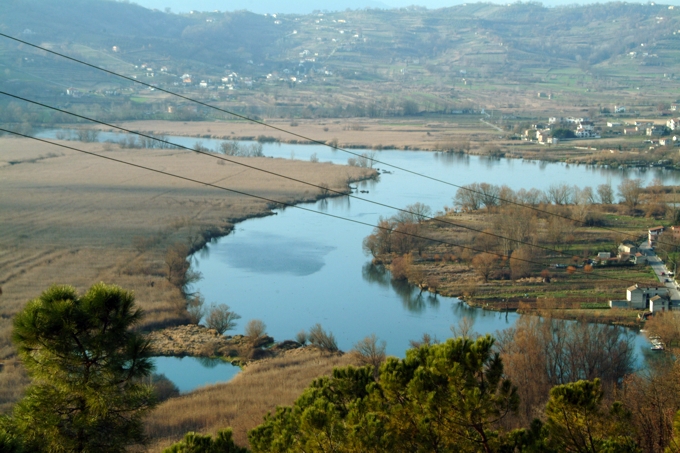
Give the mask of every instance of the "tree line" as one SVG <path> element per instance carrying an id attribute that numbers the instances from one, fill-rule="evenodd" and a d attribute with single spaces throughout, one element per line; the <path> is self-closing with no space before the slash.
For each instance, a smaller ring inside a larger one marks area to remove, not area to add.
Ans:
<path id="1" fill-rule="evenodd" d="M 404 359 L 385 356 L 385 345 L 372 335 L 354 345 L 362 366 L 334 369 L 332 376 L 316 379 L 290 407 L 280 407 L 265 417 L 264 422 L 248 433 L 253 452 L 508 452 L 676 452 L 680 435 L 680 423 L 673 423 L 680 405 L 680 371 L 675 360 L 651 361 L 649 369 L 634 373 L 634 335 L 620 327 L 560 321 L 549 318 L 523 317 L 511 328 L 496 333 L 496 337 L 475 335 L 467 318 L 451 330 L 454 337 L 440 343 L 428 336 L 413 342 Z M 157 402 L 148 379 L 152 370 L 149 343 L 135 328 L 143 314 L 135 305 L 133 294 L 118 287 L 99 283 L 82 295 L 69 286 L 52 286 L 15 317 L 12 338 L 33 382 L 11 415 L 0 417 L 0 451 L 13 453 L 34 452 L 120 452 L 145 441 L 142 418 Z M 191 433 L 165 451 L 172 453 L 248 452 L 234 443 L 230 428 L 213 436 Z M 317 344 L 335 344 L 333 337 L 318 326 L 297 335 Z M 659 332 L 680 331 L 678 316 L 671 315 L 656 327 Z M 262 335 L 263 325 L 250 328 Z"/>

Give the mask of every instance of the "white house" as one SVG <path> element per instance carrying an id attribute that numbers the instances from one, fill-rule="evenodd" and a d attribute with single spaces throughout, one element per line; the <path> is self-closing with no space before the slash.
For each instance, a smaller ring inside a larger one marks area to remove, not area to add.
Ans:
<path id="1" fill-rule="evenodd" d="M 656 296 L 660 296 L 665 299 L 669 297 L 667 288 L 654 286 L 641 287 L 637 284 L 627 288 L 626 298 L 630 308 L 637 309 L 646 309 L 650 308 L 650 299 Z"/>
<path id="2" fill-rule="evenodd" d="M 638 251 L 638 247 L 632 244 L 623 243 L 619 245 L 618 250 L 620 254 L 635 255 Z"/>
<path id="3" fill-rule="evenodd" d="M 614 109 L 614 113 L 625 113 L 626 111 L 626 107 L 624 106 L 615 106 Z"/>
<path id="4" fill-rule="evenodd" d="M 649 303 L 649 311 L 653 313 L 656 312 L 661 312 L 669 310 L 669 304 L 670 302 L 668 297 L 664 297 L 657 295 L 650 298 Z"/>
<path id="5" fill-rule="evenodd" d="M 654 242 L 657 240 L 658 236 L 662 234 L 665 229 L 662 225 L 657 227 L 651 228 L 648 231 L 648 242 L 650 246 L 654 246 Z"/>

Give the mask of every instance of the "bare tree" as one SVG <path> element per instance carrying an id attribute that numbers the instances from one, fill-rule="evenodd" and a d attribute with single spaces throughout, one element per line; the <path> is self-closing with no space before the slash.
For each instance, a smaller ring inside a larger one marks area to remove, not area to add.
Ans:
<path id="1" fill-rule="evenodd" d="M 308 337 L 309 342 L 314 345 L 331 352 L 335 352 L 339 350 L 335 338 L 333 334 L 324 330 L 321 325 L 317 323 L 309 330 Z"/>
<path id="2" fill-rule="evenodd" d="M 363 239 L 362 247 L 365 253 L 369 253 L 373 256 L 376 257 L 380 255 L 392 252 L 394 228 L 398 225 L 393 220 L 380 217 L 378 224 L 371 235 L 370 235 Z"/>
<path id="3" fill-rule="evenodd" d="M 512 203 L 517 202 L 517 196 L 514 190 L 506 185 L 504 185 L 499 188 L 499 202 L 501 206 L 508 205 Z"/>
<path id="4" fill-rule="evenodd" d="M 301 345 L 305 345 L 308 341 L 308 337 L 307 332 L 303 329 L 297 333 L 295 338 L 297 342 L 301 344 Z"/>
<path id="5" fill-rule="evenodd" d="M 502 251 L 506 256 L 510 256 L 513 250 L 520 246 L 522 243 L 531 242 L 536 235 L 537 225 L 537 221 L 532 211 L 515 206 L 510 205 L 502 208 L 500 215 L 494 217 L 493 222 L 493 233 L 501 237 L 497 239 Z"/>
<path id="6" fill-rule="evenodd" d="M 618 195 L 623 199 L 623 203 L 628 207 L 630 212 L 634 212 L 640 202 L 640 197 L 642 193 L 642 184 L 640 178 L 636 179 L 624 179 L 618 187 Z"/>
<path id="7" fill-rule="evenodd" d="M 463 316 L 459 321 L 457 325 L 451 325 L 450 329 L 454 338 L 462 338 L 471 339 L 475 340 L 480 335 L 473 330 L 474 321 L 471 317 Z"/>
<path id="8" fill-rule="evenodd" d="M 359 358 L 359 362 L 363 365 L 369 365 L 373 366 L 374 372 L 374 376 L 377 377 L 380 365 L 385 361 L 386 355 L 386 343 L 384 340 L 379 342 L 377 337 L 374 333 L 355 344 L 353 349 Z"/>
<path id="9" fill-rule="evenodd" d="M 536 206 L 547 201 L 546 196 L 544 192 L 538 189 L 533 188 L 528 190 L 520 189 L 516 194 L 518 203 L 519 202 L 527 205 Z"/>
<path id="10" fill-rule="evenodd" d="M 454 204 L 457 208 L 467 212 L 475 211 L 480 209 L 482 205 L 482 200 L 478 183 L 473 184 L 465 185 L 458 189 L 453 199 Z"/>
<path id="11" fill-rule="evenodd" d="M 573 201 L 574 205 L 572 209 L 573 213 L 577 220 L 581 221 L 581 222 L 585 220 L 588 214 L 590 207 L 594 200 L 592 188 L 587 186 L 582 189 L 574 185 L 573 192 Z"/>
<path id="12" fill-rule="evenodd" d="M 421 223 L 432 215 L 432 209 L 427 205 L 423 203 L 417 202 L 407 206 L 404 209 L 405 212 L 401 211 L 394 216 L 393 219 L 398 222 L 402 222 Z"/>
<path id="13" fill-rule="evenodd" d="M 482 253 L 475 256 L 472 260 L 472 265 L 475 271 L 483 280 L 486 284 L 494 269 L 495 270 L 498 264 L 498 258 L 496 255 L 489 253 Z"/>
<path id="14" fill-rule="evenodd" d="M 499 197 L 500 193 L 500 189 L 498 186 L 486 183 L 479 183 L 479 190 L 481 194 L 481 202 L 487 209 L 491 209 L 499 205 L 500 203 Z"/>
<path id="15" fill-rule="evenodd" d="M 597 193 L 601 204 L 614 204 L 614 193 L 610 182 L 607 183 L 602 184 L 597 187 Z"/>
<path id="16" fill-rule="evenodd" d="M 673 421 L 680 405 L 680 365 L 674 361 L 656 361 L 651 369 L 643 370 L 628 376 L 623 382 L 623 390 L 625 397 L 621 399 L 626 409 L 630 412 L 631 420 L 636 429 L 637 442 L 645 452 L 654 453 L 664 453 L 664 451 L 677 451 L 677 444 L 673 448 L 665 449 L 672 442 L 673 434 Z"/>
<path id="17" fill-rule="evenodd" d="M 205 321 L 208 328 L 215 329 L 218 333 L 222 334 L 227 331 L 235 328 L 236 324 L 236 320 L 241 318 L 241 316 L 230 310 L 229 306 L 225 304 L 220 304 L 216 306 L 212 305 L 209 313 Z"/>
<path id="18" fill-rule="evenodd" d="M 521 405 L 520 410 L 521 422 L 526 426 L 544 405 L 551 387 L 581 380 L 591 380 L 599 376 L 605 389 L 613 389 L 631 372 L 634 362 L 634 336 L 623 328 L 612 326 L 582 322 L 569 322 L 546 317 L 522 316 L 513 328 L 496 333 L 496 345 L 503 361 L 505 373 L 519 389 Z"/>
<path id="19" fill-rule="evenodd" d="M 399 223 L 394 230 L 392 237 L 392 250 L 394 253 L 403 254 L 409 253 L 414 250 L 417 250 L 420 254 L 426 243 L 426 240 L 420 237 L 421 226 L 416 223 L 405 222 L 407 223 Z"/>
<path id="20" fill-rule="evenodd" d="M 245 336 L 249 338 L 249 339 L 253 341 L 258 339 L 266 334 L 266 326 L 264 322 L 258 319 L 251 319 L 247 324 L 245 328 Z"/>
<path id="21" fill-rule="evenodd" d="M 557 205 L 565 205 L 570 203 L 572 198 L 572 188 L 566 184 L 563 183 L 559 184 L 554 184 L 549 187 L 547 191 L 547 196 L 549 201 Z"/>
<path id="22" fill-rule="evenodd" d="M 511 276 L 514 280 L 529 276 L 533 267 L 531 261 L 534 259 L 531 246 L 522 246 L 512 252 L 510 259 Z"/>
<path id="23" fill-rule="evenodd" d="M 186 309 L 189 316 L 190 322 L 193 324 L 199 324 L 205 314 L 205 309 L 204 305 L 205 301 L 204 297 L 199 292 L 194 293 L 188 300 Z"/>

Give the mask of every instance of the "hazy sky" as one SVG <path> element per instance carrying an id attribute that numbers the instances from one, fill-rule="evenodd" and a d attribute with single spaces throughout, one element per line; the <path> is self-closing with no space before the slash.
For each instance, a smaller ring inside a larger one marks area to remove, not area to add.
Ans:
<path id="1" fill-rule="evenodd" d="M 182 0 L 130 0 L 144 7 L 164 10 L 167 6 L 174 12 L 188 12 L 189 10 L 210 11 L 214 10 L 229 11 L 246 9 L 258 13 L 270 12 L 289 13 L 308 13 L 314 10 L 328 10 L 335 11 L 350 8 L 354 9 L 367 7 L 390 8 L 418 5 L 433 9 L 463 3 L 467 0 L 296 0 L 284 2 L 277 0 L 196 0 L 189 2 Z"/>

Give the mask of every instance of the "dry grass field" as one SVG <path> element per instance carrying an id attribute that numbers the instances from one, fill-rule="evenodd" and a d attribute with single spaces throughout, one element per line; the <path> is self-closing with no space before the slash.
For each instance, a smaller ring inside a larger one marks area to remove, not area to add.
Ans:
<path id="1" fill-rule="evenodd" d="M 290 120 L 270 119 L 266 120 L 267 124 L 312 139 L 326 143 L 336 141 L 340 147 L 357 147 L 381 149 L 386 148 L 424 150 L 438 150 L 442 145 L 454 142 L 486 141 L 498 136 L 497 130 L 479 121 L 478 117 L 472 118 L 460 115 L 460 122 L 424 118 L 420 119 L 406 119 L 382 120 L 362 118 L 352 119 L 320 119 L 314 120 L 296 119 L 293 127 Z M 219 122 L 179 122 L 157 121 L 137 121 L 122 124 L 121 127 L 134 130 L 149 131 L 157 134 L 178 135 L 227 139 L 254 139 L 260 136 L 272 137 L 282 142 L 298 141 L 305 142 L 301 138 L 256 123 L 241 121 Z"/>
<path id="2" fill-rule="evenodd" d="M 181 439 L 185 433 L 191 431 L 215 434 L 218 430 L 232 426 L 236 443 L 240 445 L 247 445 L 247 431 L 262 423 L 264 415 L 275 410 L 276 406 L 291 405 L 308 385 L 317 377 L 330 374 L 333 368 L 357 364 L 354 354 L 331 355 L 306 348 L 301 350 L 291 350 L 286 356 L 252 364 L 230 382 L 206 387 L 177 398 L 171 399 L 160 405 L 147 419 L 147 431 L 152 441 L 148 451 L 160 452 L 171 444 Z"/>
<path id="3" fill-rule="evenodd" d="M 184 322 L 184 301 L 179 289 L 167 282 L 164 258 L 168 247 L 177 242 L 201 243 L 206 237 L 227 233 L 238 219 L 267 214 L 270 210 L 267 202 L 159 174 L 27 139 L 0 138 L 0 305 L 0 361 L 4 362 L 0 377 L 0 412 L 6 412 L 17 399 L 26 380 L 16 362 L 10 339 L 12 317 L 31 299 L 52 284 L 70 284 L 82 291 L 100 280 L 134 290 L 138 304 L 146 311 L 145 327 L 152 328 Z M 316 199 L 321 193 L 318 189 L 183 150 L 157 150 L 121 149 L 113 145 L 62 142 L 67 145 L 221 186 L 284 202 L 293 202 Z M 367 175 L 366 169 L 328 164 L 265 158 L 248 158 L 248 164 L 317 184 L 325 183 L 334 189 L 344 190 L 348 179 L 358 179 Z"/>

